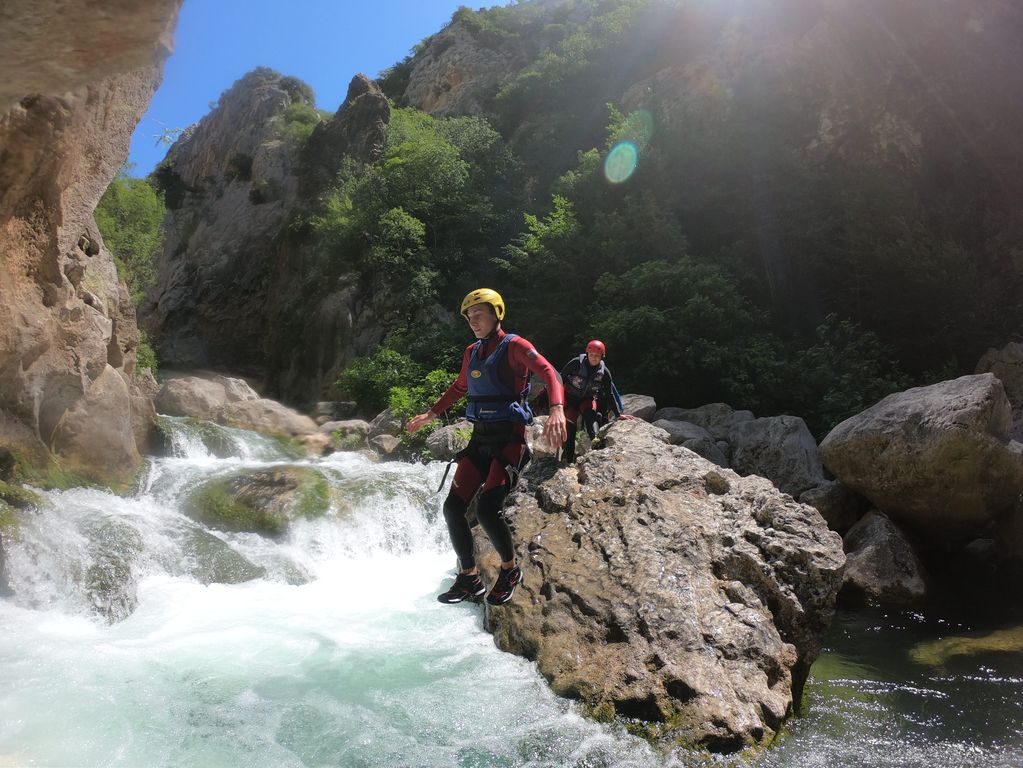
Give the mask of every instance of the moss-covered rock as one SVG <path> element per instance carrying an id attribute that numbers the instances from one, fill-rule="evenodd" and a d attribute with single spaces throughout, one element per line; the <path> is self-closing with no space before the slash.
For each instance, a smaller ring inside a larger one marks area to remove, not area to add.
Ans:
<path id="1" fill-rule="evenodd" d="M 321 516 L 328 510 L 330 497 L 329 485 L 323 475 L 313 469 L 305 467 L 275 467 L 236 475 L 210 481 L 193 492 L 186 503 L 186 513 L 200 522 L 220 530 L 254 532 L 270 536 L 281 536 L 292 520 L 299 518 L 313 518 Z"/>
<path id="2" fill-rule="evenodd" d="M 58 456 L 42 453 L 33 455 L 12 450 L 5 452 L 11 461 L 6 475 L 9 483 L 25 483 L 48 490 L 55 489 L 64 490 L 76 487 L 99 487 L 106 488 L 116 493 L 125 493 L 132 485 L 116 478 L 107 477 L 103 478 L 72 469 L 64 465 Z"/>
<path id="3" fill-rule="evenodd" d="M 12 508 L 19 509 L 26 509 L 38 507 L 42 501 L 39 495 L 27 489 L 1 481 L 0 482 L 0 499 Z"/>
<path id="4" fill-rule="evenodd" d="M 134 610 L 137 604 L 137 590 L 138 576 L 134 566 L 144 547 L 141 534 L 129 524 L 111 517 L 88 522 L 83 529 L 90 542 L 90 549 L 96 553 L 85 574 L 85 587 L 93 609 L 111 623 L 126 619 Z"/>
<path id="5" fill-rule="evenodd" d="M 183 547 L 192 565 L 188 572 L 202 584 L 220 583 L 225 584 L 234 584 L 265 577 L 266 569 L 251 562 L 220 539 L 206 531 L 197 528 L 189 531 L 183 543 Z"/>

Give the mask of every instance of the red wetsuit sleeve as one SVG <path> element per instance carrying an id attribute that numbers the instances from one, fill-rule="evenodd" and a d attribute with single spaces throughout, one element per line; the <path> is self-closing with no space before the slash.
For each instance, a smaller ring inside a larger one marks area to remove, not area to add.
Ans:
<path id="1" fill-rule="evenodd" d="M 463 358 L 461 369 L 459 375 L 448 389 L 434 404 L 430 409 L 433 413 L 439 415 L 448 409 L 458 400 L 467 393 L 468 389 L 467 381 L 468 377 L 468 367 L 469 357 L 475 344 L 471 344 L 466 348 Z"/>
<path id="2" fill-rule="evenodd" d="M 516 337 L 509 345 L 508 358 L 513 370 L 519 370 L 523 367 L 543 379 L 547 388 L 550 406 L 564 405 L 564 395 L 562 385 L 553 366 L 540 354 L 530 342 L 520 337 Z"/>

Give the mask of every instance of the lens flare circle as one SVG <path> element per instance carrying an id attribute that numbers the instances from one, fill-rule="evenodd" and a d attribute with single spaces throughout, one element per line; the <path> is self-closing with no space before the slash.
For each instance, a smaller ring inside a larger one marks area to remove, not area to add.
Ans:
<path id="1" fill-rule="evenodd" d="M 631 141 L 621 141 L 614 145 L 605 159 L 604 168 L 605 177 L 613 184 L 622 183 L 631 177 L 638 164 L 639 151 L 635 143 Z"/>

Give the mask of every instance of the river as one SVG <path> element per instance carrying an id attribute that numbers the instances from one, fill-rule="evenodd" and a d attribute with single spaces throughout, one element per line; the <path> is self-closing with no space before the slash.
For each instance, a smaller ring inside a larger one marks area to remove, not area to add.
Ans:
<path id="1" fill-rule="evenodd" d="M 173 421 L 175 456 L 152 459 L 140 491 L 128 498 L 90 489 L 47 492 L 41 511 L 27 513 L 5 543 L 9 594 L 0 601 L 0 766 L 450 766 L 471 767 L 748 765 L 757 768 L 832 766 L 1020 767 L 1023 763 L 1023 629 L 1018 625 L 984 627 L 939 615 L 876 611 L 839 613 L 806 687 L 803 716 L 795 719 L 773 747 L 739 760 L 652 747 L 619 726 L 586 721 L 575 705 L 552 694 L 531 662 L 499 651 L 483 628 L 480 605 L 439 605 L 434 596 L 450 582 L 453 563 L 436 492 L 444 464 L 376 463 L 355 452 L 302 461 L 286 457 L 275 442 L 238 430 L 220 430 L 233 455 L 217 457 L 185 421 Z M 330 481 L 334 501 L 327 517 L 296 522 L 282 539 L 207 530 L 181 512 L 187 496 L 210 478 L 285 462 L 315 467 Z M 239 583 L 209 583 L 211 575 L 251 572 L 261 575 Z"/>

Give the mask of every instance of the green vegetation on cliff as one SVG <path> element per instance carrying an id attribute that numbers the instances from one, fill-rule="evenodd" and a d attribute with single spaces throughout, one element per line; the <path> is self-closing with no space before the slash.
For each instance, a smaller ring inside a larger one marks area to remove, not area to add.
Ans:
<path id="1" fill-rule="evenodd" d="M 855 4 L 827 6 L 797 0 L 743 9 L 653 0 L 570 0 L 555 4 L 523 4 L 478 11 L 461 8 L 451 20 L 481 46 L 523 64 L 509 71 L 490 94 L 488 121 L 503 139 L 513 173 L 481 174 L 483 200 L 511 181 L 497 221 L 489 219 L 470 241 L 481 258 L 456 259 L 427 247 L 417 268 L 437 273 L 436 297 L 454 307 L 464 290 L 483 283 L 501 289 L 509 303 L 508 327 L 525 333 L 559 366 L 590 336 L 606 338 L 612 367 L 622 388 L 652 394 L 662 403 L 689 405 L 718 400 L 764 412 L 803 414 L 817 434 L 895 389 L 971 371 L 983 350 L 1023 334 L 1023 313 L 1013 297 L 1023 286 L 1023 269 L 1014 254 L 1023 222 L 1018 204 L 1023 154 L 1002 127 L 1020 122 L 1010 88 L 986 88 L 985 83 L 1019 84 L 1020 49 L 1010 43 L 1018 23 L 990 3 L 970 10 L 972 36 L 947 44 L 968 6 L 961 1 L 939 9 L 921 0 L 867 11 Z M 419 58 L 443 56 L 446 43 L 437 35 L 400 65 L 402 78 L 386 84 L 399 104 Z M 629 140 L 639 162 L 620 184 L 609 181 L 605 162 L 617 141 Z"/>
<path id="2" fill-rule="evenodd" d="M 354 363 L 341 386 L 368 409 L 386 405 L 393 387 L 418 387 L 427 371 L 452 369 L 469 337 L 458 318 L 446 326 L 435 307 L 454 308 L 466 291 L 484 284 L 500 290 L 508 303 L 507 329 L 527 335 L 558 368 L 594 336 L 604 337 L 619 388 L 652 395 L 663 405 L 693 406 L 723 400 L 762 415 L 785 412 L 802 415 L 817 435 L 892 390 L 972 371 L 983 350 L 1023 335 L 1023 268 L 1018 244 L 1023 236 L 1023 152 L 1015 138 L 1023 57 L 1021 21 L 996 2 L 814 3 L 686 3 L 673 0 L 566 0 L 455 12 L 451 27 L 429 38 L 380 78 L 392 106 L 337 122 L 335 130 L 372 133 L 370 144 L 321 141 L 320 115 L 296 80 L 292 109 L 281 119 L 292 151 L 320 142 L 317 177 L 307 162 L 276 264 L 251 283 L 275 285 L 268 377 L 291 396 L 315 397 L 308 384 L 329 388 L 352 346 L 371 356 Z M 391 352 L 404 360 L 386 381 L 375 370 Z M 446 116 L 464 102 L 481 115 Z M 324 333 L 339 334 L 335 344 L 306 343 Z M 358 146 L 360 151 L 341 160 L 333 148 Z M 414 108 L 418 99 L 437 112 L 431 116 Z"/>
<path id="3" fill-rule="evenodd" d="M 156 260 L 161 247 L 161 226 L 166 210 L 161 196 L 145 179 L 129 177 L 127 167 L 115 177 L 101 199 L 95 212 L 96 221 L 104 240 L 114 257 L 119 275 L 128 286 L 133 302 L 137 306 L 156 279 Z"/>

